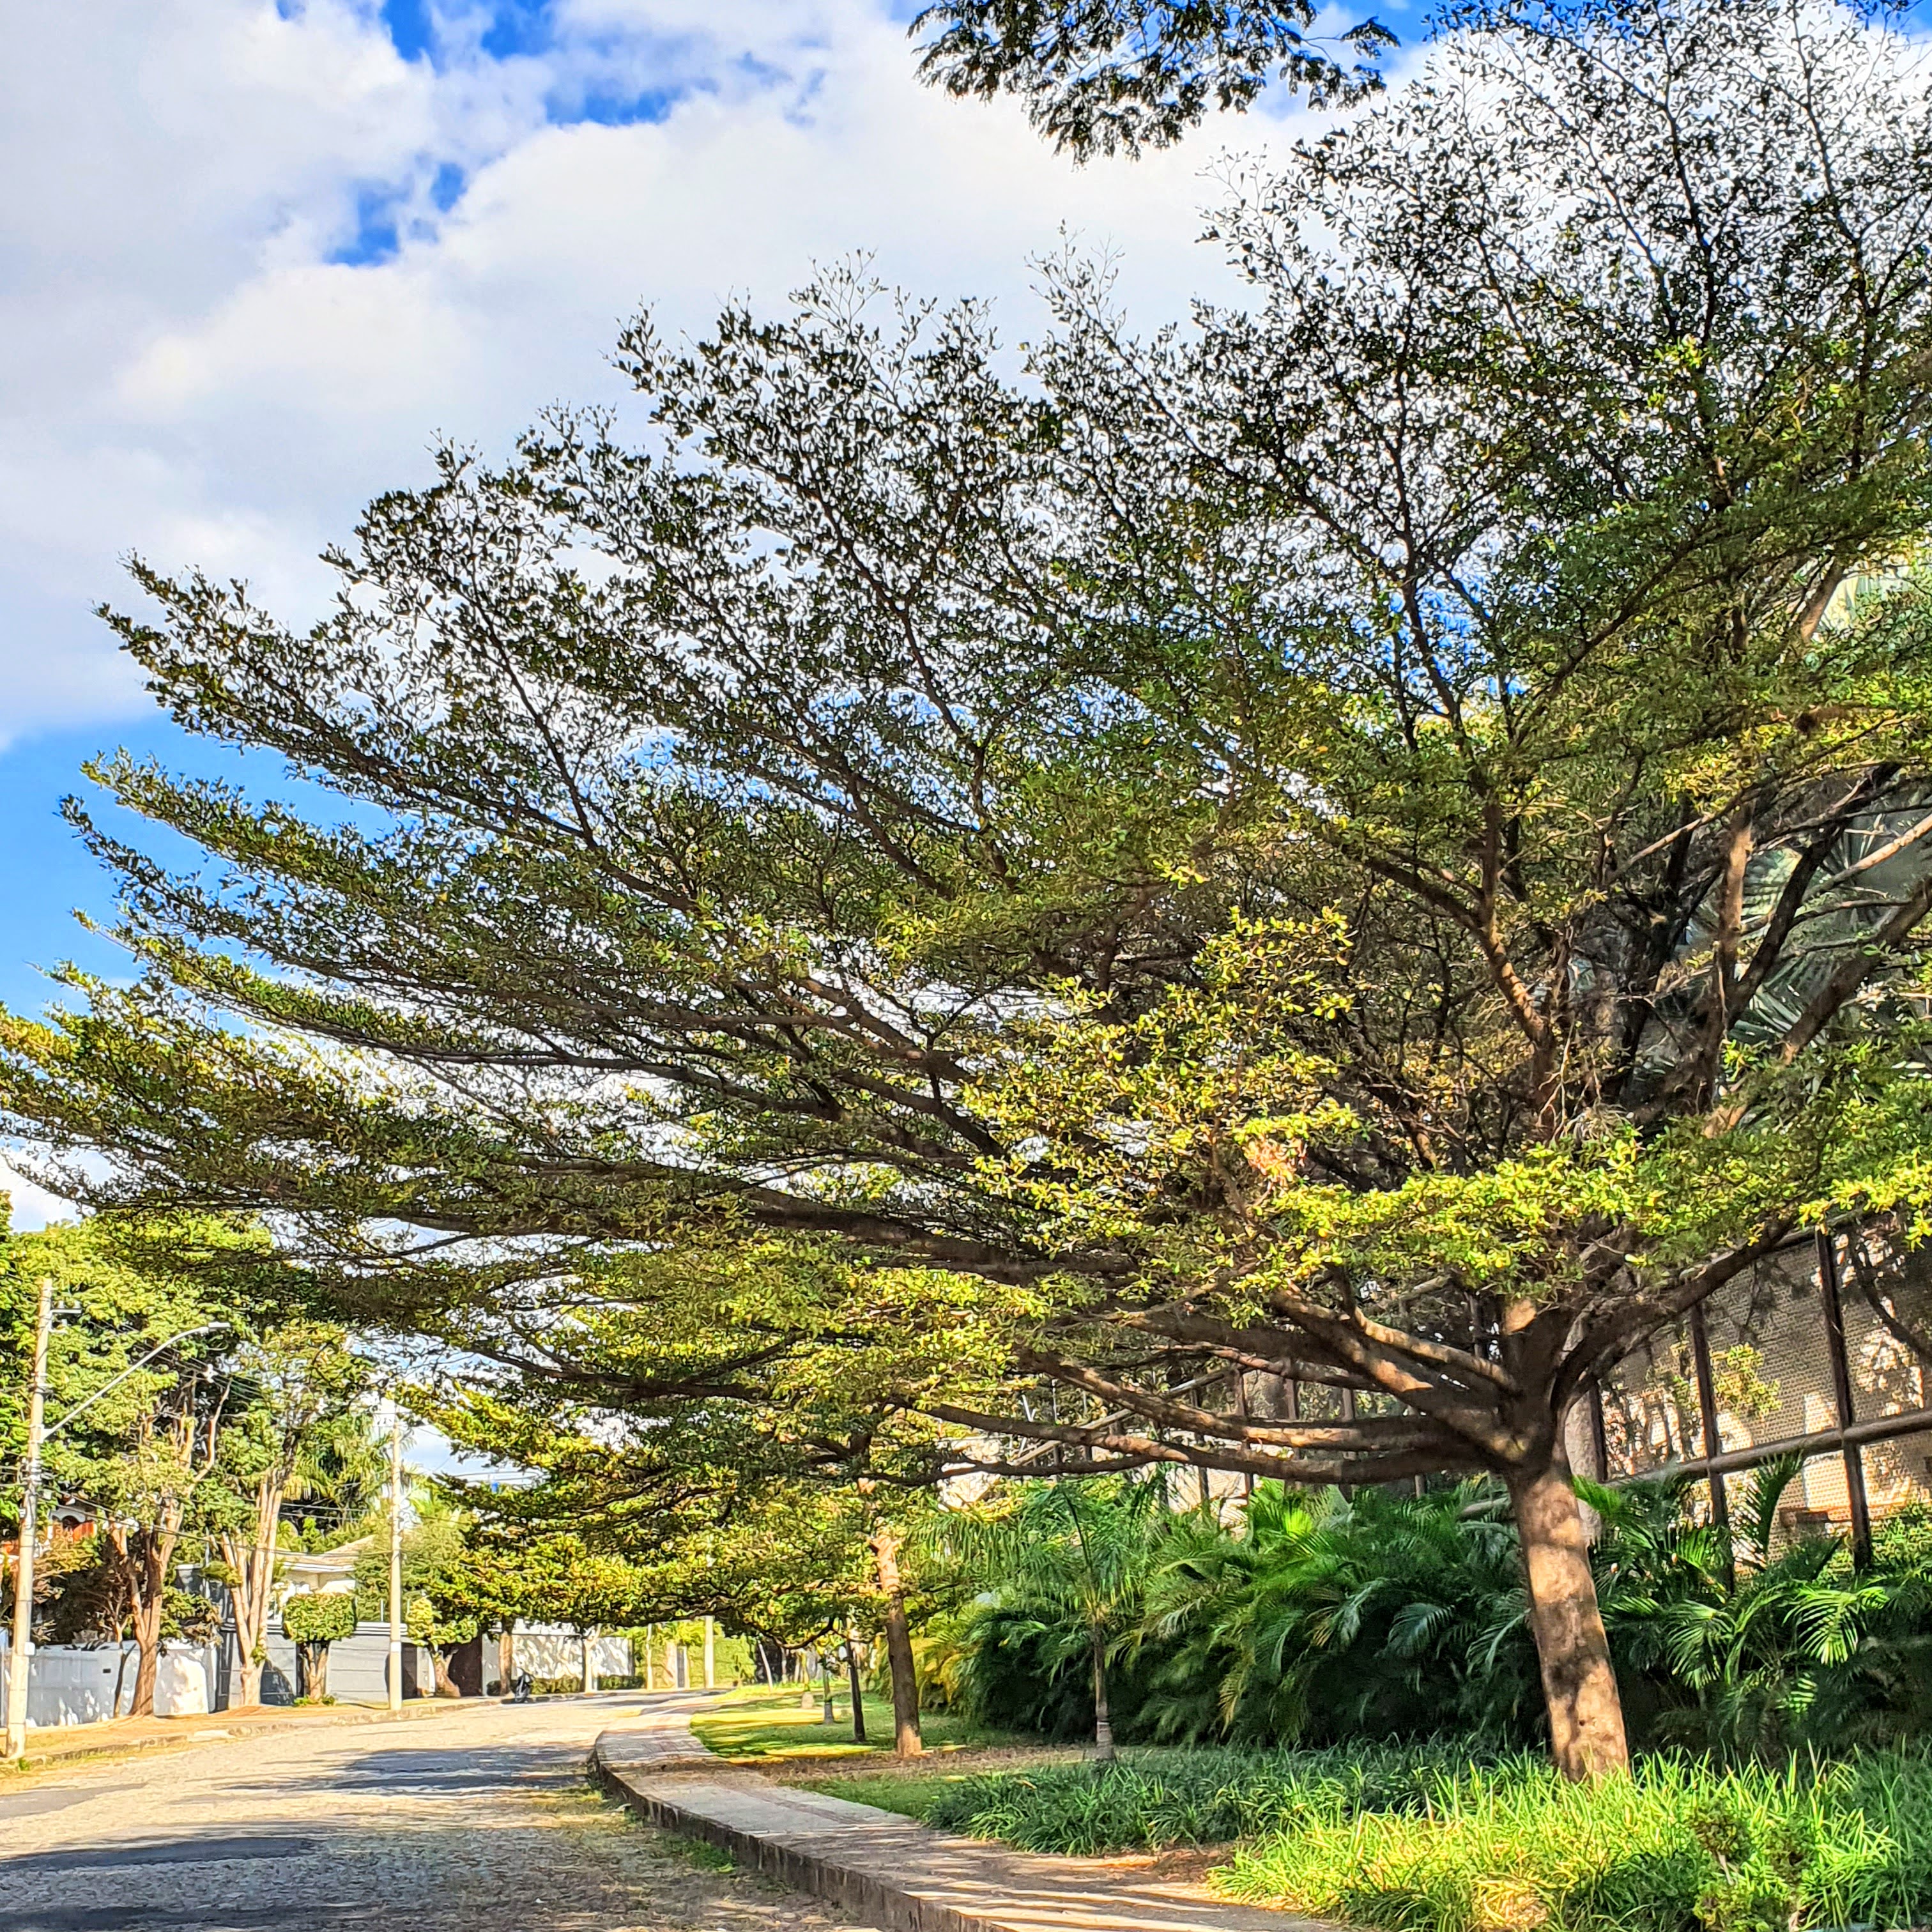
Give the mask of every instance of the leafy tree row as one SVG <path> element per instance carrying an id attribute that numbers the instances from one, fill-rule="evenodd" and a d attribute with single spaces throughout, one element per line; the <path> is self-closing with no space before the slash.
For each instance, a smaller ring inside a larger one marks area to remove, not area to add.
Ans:
<path id="1" fill-rule="evenodd" d="M 1932 283 L 1932 114 L 1908 38 L 1882 20 L 1779 0 L 1589 0 L 1471 11 L 1402 88 L 1234 188 L 1216 230 L 1250 280 L 1246 302 L 1136 335 L 1089 263 L 1050 272 L 1051 326 L 1015 356 L 976 304 L 943 310 L 830 276 L 776 320 L 736 307 L 684 349 L 639 320 L 620 349 L 656 427 L 636 448 L 598 416 L 558 415 L 500 465 L 448 451 L 433 484 L 380 498 L 339 556 L 340 602 L 302 633 L 230 585 L 140 566 L 147 611 L 113 620 L 160 702 L 190 731 L 268 752 L 350 806 L 340 821 L 120 757 L 90 768 L 117 802 L 200 850 L 177 874 L 74 805 L 74 821 L 118 878 L 131 983 L 67 975 L 68 1011 L 0 1021 L 0 1125 L 78 1162 L 64 1183 L 102 1206 L 274 1216 L 334 1308 L 441 1338 L 557 1400 L 767 1445 L 798 1480 L 893 1486 L 945 1469 L 1214 1468 L 1300 1484 L 1481 1476 L 1508 1492 L 1555 1756 L 1576 1776 L 1622 1762 L 1627 1727 L 1564 1446 L 1570 1408 L 1633 1344 L 1831 1215 L 1924 1212 L 1928 638 L 1922 547 Z M 1124 99 L 1160 139 L 1260 63 L 1296 60 L 1300 14 L 1133 6 L 944 9 L 928 23 L 956 85 L 1045 87 L 1077 144 Z"/>
<path id="2" fill-rule="evenodd" d="M 81 1542 L 54 1548 L 37 1571 L 37 1611 L 56 1637 L 134 1640 L 139 1653 L 132 1708 L 152 1712 L 160 1642 L 172 1634 L 207 1634 L 218 1619 L 213 1605 L 181 1587 L 184 1565 L 221 1586 L 238 1648 L 238 1705 L 259 1702 L 264 1640 L 282 1550 L 302 1538 L 300 1517 L 351 1523 L 367 1508 L 373 1474 L 367 1403 L 372 1370 L 256 1228 L 234 1220 L 206 1217 L 70 1225 L 0 1239 L 0 1451 L 8 1480 L 0 1486 L 0 1517 L 16 1526 L 38 1282 L 51 1278 L 57 1314 L 49 1349 L 45 1468 L 50 1495 L 83 1505 L 92 1527 Z"/>

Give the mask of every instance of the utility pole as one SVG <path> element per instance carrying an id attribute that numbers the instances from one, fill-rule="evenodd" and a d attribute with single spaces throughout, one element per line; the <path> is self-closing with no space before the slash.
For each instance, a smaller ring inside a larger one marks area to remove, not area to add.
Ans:
<path id="1" fill-rule="evenodd" d="M 401 1502 L 402 1499 L 401 1421 L 399 1408 L 392 1407 L 390 1450 L 390 1478 L 391 1530 L 388 1604 L 389 1630 L 388 1685 L 390 1710 L 399 1713 L 402 1703 L 402 1656 L 403 1635 Z"/>
<path id="2" fill-rule="evenodd" d="M 704 1620 L 704 1687 L 708 1690 L 713 1688 L 715 1683 L 715 1617 L 707 1615 Z"/>
<path id="3" fill-rule="evenodd" d="M 16 1562 L 8 1702 L 7 1757 L 10 1762 L 25 1756 L 31 1652 L 31 1620 L 47 1357 L 52 1314 L 52 1280 L 44 1275 L 39 1283 L 32 1382 L 28 1390 L 28 1423 L 22 1499 L 19 1522 L 19 1556 Z"/>

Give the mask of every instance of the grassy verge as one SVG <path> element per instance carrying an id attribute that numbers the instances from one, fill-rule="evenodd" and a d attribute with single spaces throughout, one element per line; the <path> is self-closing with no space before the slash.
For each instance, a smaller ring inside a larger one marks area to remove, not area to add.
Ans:
<path id="1" fill-rule="evenodd" d="M 1136 1750 L 1104 1771 L 1083 1761 L 1066 1761 L 962 1778 L 932 1778 L 917 1814 L 935 1826 L 1036 1850 L 1078 1856 L 1216 1844 L 1297 1828 L 1311 1817 L 1348 1817 L 1372 1811 L 1424 1810 L 1431 1788 L 1468 1763 L 1468 1751 L 1428 1746 L 1270 1753 L 1213 1749 Z"/>
<path id="2" fill-rule="evenodd" d="M 1825 1766 L 1726 1773 L 1685 1760 L 1652 1760 L 1635 1775 L 1582 1787 L 1565 1784 L 1540 1763 L 1519 1762 L 1460 1779 L 1433 1792 L 1427 1815 L 1364 1814 L 1318 1819 L 1239 1851 L 1217 1880 L 1226 1895 L 1399 1932 L 1782 1932 L 1792 1928 L 1911 1928 L 1932 1917 L 1932 1763 L 1921 1754 L 1878 1754 Z"/>
<path id="3" fill-rule="evenodd" d="M 693 1718 L 692 1731 L 710 1750 L 734 1762 L 751 1765 L 771 1765 L 799 1759 L 855 1758 L 890 1755 L 893 1738 L 890 1704 L 867 1696 L 863 1702 L 868 1742 L 862 1746 L 853 1741 L 849 1695 L 842 1693 L 835 1702 L 835 1722 L 824 1724 L 818 1702 L 802 1708 L 796 1686 L 775 1689 L 749 1686 L 734 1691 Z M 922 1720 L 928 1748 L 950 1750 L 994 1741 L 989 1734 L 946 1714 L 928 1714 Z"/>
<path id="4" fill-rule="evenodd" d="M 822 1780 L 818 1787 L 922 1818 L 933 1825 L 1044 1852 L 1078 1855 L 1239 1841 L 1213 1880 L 1225 1896 L 1387 1932 L 1803 1932 L 1803 1928 L 1914 1927 L 1932 1922 L 1932 1760 L 1922 1753 L 1882 1753 L 1782 1772 L 1723 1772 L 1682 1760 L 1652 1760 L 1631 1778 L 1571 1786 L 1532 1756 L 1474 1764 L 1466 1748 L 1436 1746 L 1257 1754 L 1220 1750 L 1138 1752 L 1108 1771 L 1064 1762 L 965 1777 L 933 1769 Z"/>

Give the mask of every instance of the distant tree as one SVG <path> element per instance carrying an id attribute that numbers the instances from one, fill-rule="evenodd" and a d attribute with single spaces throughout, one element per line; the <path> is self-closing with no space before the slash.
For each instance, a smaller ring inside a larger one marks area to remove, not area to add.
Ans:
<path id="1" fill-rule="evenodd" d="M 710 1613 L 791 1650 L 861 1631 L 884 1640 L 894 1704 L 896 1747 L 902 1755 L 920 1750 L 919 1702 L 910 1621 L 925 1608 L 924 1579 L 902 1553 L 909 1532 L 928 1514 L 944 1451 L 932 1424 L 893 1414 L 877 1358 L 857 1342 L 851 1309 L 838 1292 L 800 1296 L 791 1258 L 766 1244 L 707 1257 L 680 1257 L 671 1293 L 640 1292 L 661 1270 L 617 1260 L 568 1292 L 572 1312 L 548 1328 L 545 1352 L 560 1373 L 525 1372 L 485 1383 L 476 1377 L 417 1399 L 457 1444 L 480 1455 L 534 1472 L 539 1480 L 498 1490 L 485 1484 L 452 1485 L 477 1516 L 472 1541 L 506 1552 L 513 1573 L 551 1537 L 560 1546 L 616 1558 L 628 1609 L 597 1620 L 635 1624 Z M 694 1280 L 719 1285 L 711 1269 L 729 1268 L 730 1299 L 690 1294 Z"/>
<path id="2" fill-rule="evenodd" d="M 205 1506 L 228 1587 L 240 1659 L 238 1706 L 260 1704 L 266 1624 L 274 1594 L 285 1504 L 333 1473 L 344 1444 L 367 1440 L 370 1425 L 362 1402 L 370 1387 L 369 1366 L 349 1349 L 344 1330 L 329 1323 L 301 1319 L 266 1328 L 229 1354 L 222 1366 L 239 1391 L 220 1431 L 220 1448 Z"/>
<path id="3" fill-rule="evenodd" d="M 328 1652 L 332 1644 L 354 1636 L 358 1621 L 357 1605 L 352 1592 L 298 1592 L 286 1599 L 280 1610 L 283 1633 L 296 1647 L 298 1664 L 298 1695 L 305 1697 L 320 1697 L 327 1694 Z"/>
<path id="4" fill-rule="evenodd" d="M 34 1284 L 50 1275 L 63 1312 L 50 1343 L 46 1464 L 53 1484 L 92 1504 L 100 1520 L 86 1586 L 98 1605 L 112 1604 L 139 1648 L 133 1707 L 137 1715 L 152 1712 L 162 1638 L 196 1611 L 176 1587 L 176 1568 L 184 1540 L 211 1532 L 220 1497 L 216 1477 L 228 1420 L 252 1398 L 240 1396 L 226 1360 L 248 1325 L 286 1285 L 286 1272 L 260 1231 L 237 1220 L 181 1217 L 83 1222 L 10 1238 L 0 1250 L 0 1310 L 13 1318 L 0 1334 L 0 1384 L 15 1400 L 26 1371 Z"/>

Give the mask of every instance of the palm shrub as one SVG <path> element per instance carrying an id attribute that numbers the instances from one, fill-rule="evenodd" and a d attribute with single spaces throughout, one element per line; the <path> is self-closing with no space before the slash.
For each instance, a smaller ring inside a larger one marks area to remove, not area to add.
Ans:
<path id="1" fill-rule="evenodd" d="M 1498 1496 L 1479 1484 L 1462 1484 L 1417 1498 L 1376 1491 L 1294 1491 L 1264 1481 L 1232 1528 L 1202 1513 L 1178 1522 L 1150 1580 L 1142 1636 L 1159 1649 L 1146 1707 L 1154 1735 L 1182 1740 L 1217 1735 L 1257 1743 L 1421 1735 L 1452 1728 L 1512 1742 L 1536 1736 L 1542 1711 L 1516 1538 Z"/>
<path id="2" fill-rule="evenodd" d="M 1778 1547 L 1778 1509 L 1800 1465 L 1791 1457 L 1766 1466 L 1740 1488 L 1732 1536 L 1690 1514 L 1682 1480 L 1612 1491 L 1580 1484 L 1604 1521 L 1595 1556 L 1604 1609 L 1634 1730 L 1651 1743 L 1688 1744 L 1725 1760 L 1777 1760 L 1801 1749 L 1829 1750 L 1924 1736 L 1932 1725 L 1926 1666 L 1932 1659 L 1931 1544 L 1923 1512 L 1913 1512 L 1876 1538 L 1873 1564 L 1858 1571 L 1840 1538 L 1810 1536 Z"/>
<path id="3" fill-rule="evenodd" d="M 1018 1484 L 996 1510 L 961 1513 L 946 1521 L 938 1533 L 945 1552 L 982 1587 L 974 1622 L 974 1659 L 965 1670 L 971 1707 L 988 1722 L 1020 1721 L 1034 1730 L 1081 1708 L 1083 1681 L 1090 1715 L 1096 1759 L 1106 1763 L 1115 1756 L 1110 1694 L 1115 1662 L 1135 1648 L 1144 1621 L 1147 1582 L 1174 1525 L 1165 1484 L 1157 1477 Z M 1001 1711 L 997 1686 L 1016 1677 L 1046 1690 L 1048 1702 L 1025 1714 Z M 1000 1670 L 1006 1659 L 1022 1660 L 1018 1672 Z"/>
<path id="4" fill-rule="evenodd" d="M 1540 1742 L 1543 1722 L 1516 1534 L 1491 1487 L 1471 1483 L 1423 1496 L 1294 1490 L 1265 1482 L 1231 1522 L 1209 1511 L 1161 1512 L 1147 1484 L 1030 1486 L 994 1522 L 955 1526 L 982 1592 L 953 1632 L 946 1674 L 951 1694 L 982 1722 L 1064 1738 L 1094 1725 L 1094 1658 L 1100 1657 L 1112 1734 L 1128 1740 L 1273 1746 L 1456 1733 L 1503 1748 Z M 1840 1539 L 1780 1542 L 1777 1514 L 1796 1466 L 1775 1464 L 1737 1488 L 1731 1539 L 1694 1511 L 1694 1490 L 1680 1480 L 1610 1490 L 1580 1484 L 1604 1521 L 1592 1559 L 1632 1733 L 1642 1745 L 1688 1747 L 1733 1762 L 1932 1736 L 1932 1512 L 1907 1512 L 1880 1530 L 1873 1564 L 1857 1572 Z"/>

